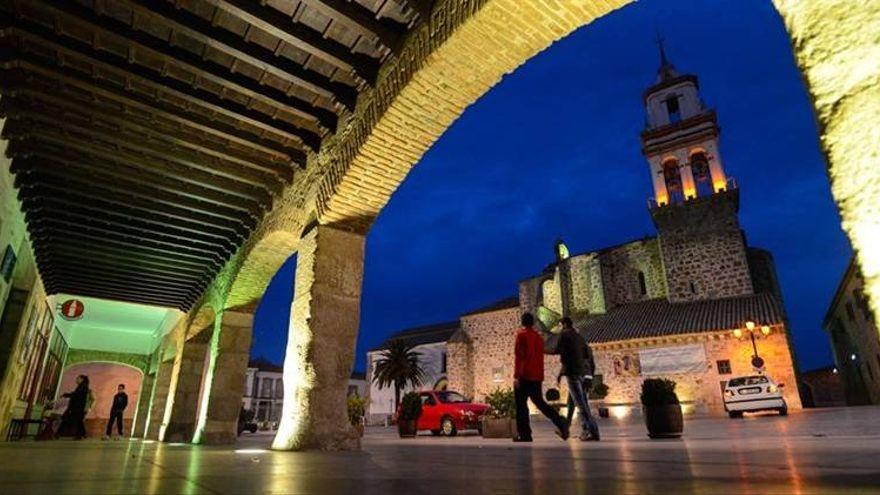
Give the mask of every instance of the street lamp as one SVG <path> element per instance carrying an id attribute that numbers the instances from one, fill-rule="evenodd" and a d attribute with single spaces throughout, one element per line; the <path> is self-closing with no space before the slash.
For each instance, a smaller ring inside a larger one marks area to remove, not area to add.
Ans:
<path id="1" fill-rule="evenodd" d="M 753 349 L 753 355 L 751 361 L 752 366 L 759 372 L 764 366 L 764 360 L 759 356 L 756 343 L 756 333 L 760 332 L 760 334 L 767 338 L 771 332 L 771 327 L 768 325 L 762 325 L 758 326 L 754 321 L 749 320 L 744 323 L 744 328 L 737 328 L 732 331 L 735 338 L 742 339 L 745 333 L 747 332 L 751 341 Z"/>

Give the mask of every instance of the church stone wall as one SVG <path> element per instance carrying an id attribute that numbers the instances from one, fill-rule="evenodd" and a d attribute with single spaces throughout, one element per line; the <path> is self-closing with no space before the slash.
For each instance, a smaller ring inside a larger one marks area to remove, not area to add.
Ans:
<path id="1" fill-rule="evenodd" d="M 606 309 L 605 299 L 602 286 L 602 276 L 601 267 L 598 259 L 594 253 L 575 256 L 570 259 L 573 303 L 572 310 L 573 314 L 580 314 L 589 313 L 593 314 L 604 313 Z"/>
<path id="2" fill-rule="evenodd" d="M 608 309 L 624 304 L 662 297 L 666 296 L 666 286 L 661 257 L 659 243 L 656 237 L 632 242 L 603 252 L 599 255 L 605 299 Z M 640 272 L 644 275 L 646 292 L 642 294 L 638 276 Z"/>
<path id="3" fill-rule="evenodd" d="M 701 373 L 673 374 L 661 377 L 674 380 L 677 384 L 676 391 L 687 412 L 724 414 L 722 384 L 732 377 L 755 374 L 751 364 L 752 350 L 750 341 L 736 339 L 727 331 L 708 334 L 593 345 L 598 374 L 609 388 L 609 393 L 603 402 L 617 415 L 640 411 L 640 394 L 642 381 L 647 377 L 640 374 L 638 365 L 628 371 L 615 372 L 614 360 L 627 356 L 636 363 L 640 349 L 686 345 L 701 343 L 704 347 L 706 355 L 706 369 Z M 793 362 L 785 332 L 781 327 L 775 327 L 771 336 L 758 339 L 758 351 L 766 363 L 766 374 L 778 383 L 784 383 L 784 396 L 790 410 L 801 408 Z M 731 369 L 731 374 L 718 374 L 717 363 L 722 360 L 729 360 Z"/>
<path id="4" fill-rule="evenodd" d="M 680 205 L 672 205 L 651 209 L 652 216 L 659 233 L 663 261 L 666 273 L 669 301 L 675 302 L 727 297 L 752 294 L 753 288 L 746 255 L 745 241 L 737 218 L 738 200 L 738 190 L 732 190 L 707 197 L 692 200 Z"/>
<path id="5" fill-rule="evenodd" d="M 473 352 L 473 347 L 470 338 L 462 329 L 447 342 L 447 369 L 446 373 L 448 384 L 448 389 L 459 392 L 467 397 L 471 397 L 474 395 Z"/>
<path id="6" fill-rule="evenodd" d="M 473 395 L 476 400 L 481 400 L 490 392 L 498 388 L 508 388 L 512 386 L 514 367 L 514 344 L 516 332 L 520 325 L 520 307 L 515 307 L 494 311 L 464 316 L 460 319 L 462 330 L 468 334 L 472 344 L 472 361 L 471 374 L 473 378 Z"/>

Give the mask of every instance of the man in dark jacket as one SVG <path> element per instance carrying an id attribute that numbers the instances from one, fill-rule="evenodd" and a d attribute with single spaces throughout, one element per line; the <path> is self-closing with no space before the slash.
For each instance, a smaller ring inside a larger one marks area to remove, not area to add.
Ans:
<path id="1" fill-rule="evenodd" d="M 582 428 L 580 439 L 598 441 L 600 436 L 597 424 L 591 415 L 588 400 L 588 395 L 595 368 L 592 352 L 585 340 L 573 327 L 572 320 L 565 316 L 562 320 L 563 328 L 559 338 L 558 349 L 561 362 L 560 378 L 564 376 L 567 381 L 569 391 L 568 410 L 568 422 L 570 426 L 575 403 L 579 409 Z"/>
<path id="2" fill-rule="evenodd" d="M 542 395 L 542 384 L 544 377 L 543 364 L 544 360 L 543 339 L 534 328 L 534 317 L 529 313 L 524 313 L 521 319 L 522 327 L 517 333 L 515 343 L 515 357 L 514 388 L 516 407 L 516 419 L 518 435 L 514 438 L 514 442 L 532 442 L 532 431 L 530 425 L 528 406 L 528 400 L 532 401 L 539 410 L 556 425 L 558 435 L 565 441 L 569 435 L 569 429 L 567 424 L 557 411 L 545 402 Z"/>
<path id="3" fill-rule="evenodd" d="M 110 438 L 112 433 L 112 427 L 115 420 L 117 427 L 117 429 L 120 439 L 123 435 L 123 413 L 127 406 L 128 402 L 128 398 L 125 392 L 125 384 L 119 384 L 117 393 L 114 397 L 110 413 L 110 417 L 107 424 L 104 438 L 105 440 Z"/>

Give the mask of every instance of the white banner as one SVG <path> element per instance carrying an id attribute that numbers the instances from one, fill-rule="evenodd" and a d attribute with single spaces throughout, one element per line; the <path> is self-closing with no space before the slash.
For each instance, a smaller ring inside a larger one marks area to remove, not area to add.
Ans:
<path id="1" fill-rule="evenodd" d="M 704 346 L 698 344 L 681 346 L 648 349 L 639 351 L 639 355 L 642 375 L 658 375 L 692 373 L 702 372 L 706 370 L 706 358 Z"/>

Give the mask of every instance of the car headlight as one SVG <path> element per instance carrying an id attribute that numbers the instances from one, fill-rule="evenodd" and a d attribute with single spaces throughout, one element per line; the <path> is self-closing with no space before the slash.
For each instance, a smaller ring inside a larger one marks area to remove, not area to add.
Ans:
<path id="1" fill-rule="evenodd" d="M 770 385 L 769 387 L 768 385 L 767 391 L 770 393 L 775 393 L 778 391 L 778 387 L 774 385 Z"/>
<path id="2" fill-rule="evenodd" d="M 735 394 L 732 390 L 728 389 L 726 389 L 725 392 L 725 396 L 729 397 L 733 397 Z"/>

